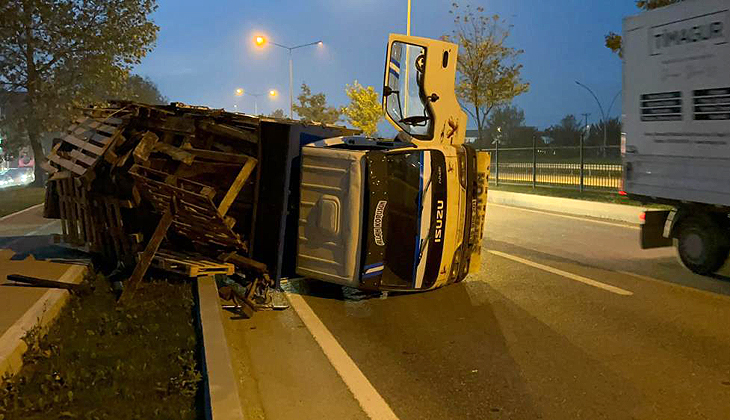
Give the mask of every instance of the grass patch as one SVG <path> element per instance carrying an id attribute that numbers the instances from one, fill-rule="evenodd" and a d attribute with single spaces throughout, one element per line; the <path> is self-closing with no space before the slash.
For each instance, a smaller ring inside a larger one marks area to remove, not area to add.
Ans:
<path id="1" fill-rule="evenodd" d="M 89 275 L 85 281 L 85 292 L 71 298 L 45 337 L 39 338 L 39 331 L 30 331 L 25 339 L 29 348 L 24 357 L 24 366 L 14 378 L 6 378 L 0 385 L 0 419 L 141 419 L 164 418 L 194 419 L 199 417 L 201 376 L 198 366 L 197 336 L 193 312 L 193 291 L 191 283 L 152 282 L 137 290 L 133 306 L 118 305 L 108 282 L 102 275 Z"/>
<path id="2" fill-rule="evenodd" d="M 489 189 L 493 190 L 532 194 L 555 197 L 575 199 L 600 202 L 654 208 L 669 208 L 669 207 L 656 204 L 651 204 L 645 205 L 639 202 L 618 194 L 617 192 L 597 191 L 593 191 L 589 190 L 582 192 L 576 189 L 542 187 L 538 186 L 534 189 L 530 186 L 512 185 L 506 185 L 502 184 L 498 186 L 490 184 Z"/>
<path id="3" fill-rule="evenodd" d="M 42 187 L 13 187 L 5 189 L 0 189 L 0 217 L 13 213 L 43 202 L 45 198 L 45 189 Z"/>

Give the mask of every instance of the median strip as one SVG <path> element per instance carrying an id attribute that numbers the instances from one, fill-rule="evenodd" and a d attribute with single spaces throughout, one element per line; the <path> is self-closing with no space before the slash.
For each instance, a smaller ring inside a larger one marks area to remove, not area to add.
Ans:
<path id="1" fill-rule="evenodd" d="M 495 255 L 521 263 L 550 273 L 554 274 L 598 288 L 605 290 L 609 292 L 624 296 L 630 296 L 634 293 L 624 289 L 610 285 L 585 277 L 535 262 L 516 256 L 502 252 L 493 250 L 489 250 L 488 252 Z"/>

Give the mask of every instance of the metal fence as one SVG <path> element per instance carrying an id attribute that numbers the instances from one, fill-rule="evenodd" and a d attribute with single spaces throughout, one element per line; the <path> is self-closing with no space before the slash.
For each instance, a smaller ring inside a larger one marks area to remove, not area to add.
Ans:
<path id="1" fill-rule="evenodd" d="M 498 146 L 491 149 L 481 149 L 491 153 L 491 167 L 490 182 L 495 184 L 522 185 L 576 189 L 583 190 L 619 190 L 622 176 L 622 169 L 619 146 L 579 146 L 503 148 Z"/>

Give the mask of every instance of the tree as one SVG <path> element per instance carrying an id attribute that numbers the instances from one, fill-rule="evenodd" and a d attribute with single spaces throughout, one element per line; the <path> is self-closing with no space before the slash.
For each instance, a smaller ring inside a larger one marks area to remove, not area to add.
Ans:
<path id="1" fill-rule="evenodd" d="M 554 125 L 545 130 L 545 135 L 551 139 L 550 146 L 578 146 L 580 141 L 580 137 L 583 131 L 582 125 L 573 114 L 569 114 L 564 117 L 558 125 Z"/>
<path id="2" fill-rule="evenodd" d="M 350 100 L 350 104 L 340 110 L 349 120 L 352 125 L 362 130 L 365 135 L 370 136 L 374 135 L 377 130 L 377 126 L 383 115 L 382 107 L 379 99 L 379 95 L 372 86 L 364 87 L 355 80 L 352 86 L 346 85 L 345 91 Z"/>
<path id="3" fill-rule="evenodd" d="M 285 112 L 281 109 L 276 109 L 276 110 L 272 112 L 269 116 L 273 118 L 275 118 L 282 119 L 287 118 Z"/>
<path id="4" fill-rule="evenodd" d="M 119 94 L 114 96 L 115 99 L 127 100 L 149 104 L 157 105 L 166 104 L 169 100 L 163 95 L 162 95 L 157 86 L 151 79 L 137 75 L 130 75 Z"/>
<path id="5" fill-rule="evenodd" d="M 521 81 L 521 66 L 515 61 L 524 51 L 504 46 L 511 30 L 498 15 L 486 16 L 482 7 L 477 7 L 475 13 L 468 5 L 462 13 L 457 3 L 453 3 L 450 13 L 454 15 L 455 28 L 450 35 L 445 35 L 442 39 L 459 44 L 459 52 L 457 64 L 457 79 L 456 92 L 459 99 L 472 107 L 463 107 L 476 122 L 479 134 L 479 138 L 483 138 L 484 123 L 491 110 L 496 106 L 507 104 L 515 97 L 528 91 L 530 85 Z"/>
<path id="6" fill-rule="evenodd" d="M 37 163 L 46 159 L 40 141 L 43 134 L 57 130 L 78 112 L 77 107 L 103 102 L 98 92 L 117 92 L 122 88 L 131 68 L 151 50 L 159 28 L 149 20 L 149 15 L 157 8 L 155 0 L 9 0 L 0 4 L 0 87 L 11 92 L 25 92 L 25 103 L 21 109 L 20 124 L 25 128 Z M 45 176 L 40 165 L 36 163 L 36 183 L 42 183 Z"/>
<path id="7" fill-rule="evenodd" d="M 336 108 L 327 106 L 326 101 L 326 97 L 324 93 L 312 94 L 311 90 L 307 84 L 303 83 L 301 87 L 302 91 L 298 97 L 299 105 L 294 104 L 293 109 L 299 116 L 302 121 L 332 124 L 336 122 L 340 119 L 340 111 Z"/>
<path id="8" fill-rule="evenodd" d="M 486 126 L 484 130 L 483 147 L 494 147 L 490 144 L 496 139 L 500 139 L 500 146 L 508 147 L 513 145 L 514 135 L 520 127 L 524 127 L 525 119 L 524 111 L 517 107 L 507 105 L 495 108 L 490 114 L 486 122 Z"/>
<path id="9" fill-rule="evenodd" d="M 621 120 L 618 116 L 613 118 L 609 118 L 606 123 L 607 139 L 607 144 L 615 146 L 620 144 L 620 140 L 622 128 Z M 603 122 L 591 125 L 591 126 L 586 145 L 595 146 L 603 146 Z"/>
<path id="10" fill-rule="evenodd" d="M 636 0 L 636 4 L 638 8 L 645 11 L 648 10 L 652 10 L 657 8 L 667 6 L 681 1 L 683 0 Z M 605 36 L 605 46 L 614 52 L 619 54 L 620 57 L 623 57 L 622 40 L 622 36 L 613 32 L 611 32 Z"/>

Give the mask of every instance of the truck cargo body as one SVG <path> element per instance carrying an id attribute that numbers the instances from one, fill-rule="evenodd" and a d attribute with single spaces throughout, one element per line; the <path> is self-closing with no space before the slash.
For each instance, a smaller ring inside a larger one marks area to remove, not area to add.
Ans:
<path id="1" fill-rule="evenodd" d="M 624 19 L 623 34 L 623 123 L 622 150 L 624 170 L 623 190 L 631 196 L 646 203 L 662 203 L 675 207 L 660 217 L 647 217 L 642 231 L 642 243 L 645 247 L 666 246 L 676 239 L 682 262 L 695 272 L 705 274 L 717 270 L 727 257 L 728 245 L 728 209 L 730 205 L 730 72 L 728 66 L 730 55 L 730 0 L 689 0 Z"/>

